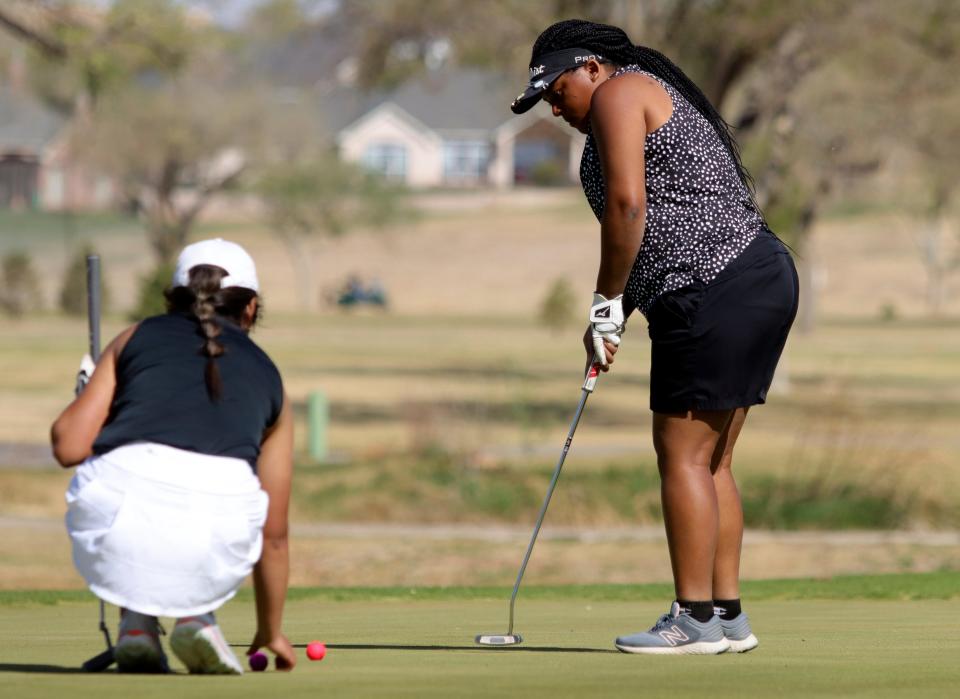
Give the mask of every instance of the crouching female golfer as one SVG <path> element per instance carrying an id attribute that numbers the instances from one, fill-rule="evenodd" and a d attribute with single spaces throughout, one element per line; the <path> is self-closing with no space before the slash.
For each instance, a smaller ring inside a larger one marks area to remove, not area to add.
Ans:
<path id="1" fill-rule="evenodd" d="M 248 336 L 259 314 L 258 281 L 253 260 L 239 245 L 218 239 L 195 243 L 182 250 L 167 297 L 168 314 L 148 318 L 123 332 L 107 346 L 85 391 L 65 409 L 52 427 L 53 452 L 64 467 L 80 464 L 67 492 L 67 521 L 75 565 L 97 597 L 122 608 L 115 657 L 122 672 L 164 672 L 168 666 L 159 639 L 159 615 L 177 619 L 169 638 L 172 650 L 192 673 L 241 674 L 243 669 L 214 620 L 214 611 L 230 598 L 253 569 L 256 596 L 257 630 L 248 654 L 263 646 L 275 653 L 278 669 L 292 669 L 296 656 L 280 628 L 288 578 L 287 517 L 292 468 L 292 421 L 277 368 Z"/>
<path id="2" fill-rule="evenodd" d="M 626 317 L 637 308 L 647 317 L 652 347 L 650 406 L 653 412 L 653 437 L 661 479 L 662 504 L 675 583 L 676 602 L 649 631 L 617 637 L 616 648 L 631 653 L 714 653 L 749 650 L 758 645 L 739 600 L 739 564 L 743 523 L 739 494 L 731 472 L 732 452 L 751 405 L 763 403 L 797 309 L 798 292 L 796 272 L 787 249 L 765 226 L 728 127 L 694 83 L 664 55 L 632 43 L 620 28 L 570 19 L 547 28 L 533 45 L 529 84 L 511 108 L 521 114 L 543 98 L 557 115 L 587 136 L 581 163 L 581 184 L 602 228 L 600 263 L 585 342 L 589 362 L 595 356 L 606 371 L 619 345 Z"/>

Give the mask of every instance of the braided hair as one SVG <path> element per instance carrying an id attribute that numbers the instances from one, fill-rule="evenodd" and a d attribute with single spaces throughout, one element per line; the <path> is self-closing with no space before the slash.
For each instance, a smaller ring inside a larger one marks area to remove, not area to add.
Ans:
<path id="1" fill-rule="evenodd" d="M 533 46 L 530 64 L 534 64 L 540 55 L 567 48 L 585 48 L 595 51 L 607 61 L 623 66 L 636 64 L 642 69 L 662 79 L 675 89 L 710 123 L 733 160 L 740 179 L 753 197 L 754 188 L 751 176 L 742 164 L 739 147 L 731 132 L 731 128 L 699 88 L 684 72 L 662 53 L 647 47 L 633 44 L 623 30 L 617 27 L 583 20 L 572 19 L 555 23 L 542 32 Z"/>
<path id="2" fill-rule="evenodd" d="M 199 351 L 208 358 L 205 369 L 205 382 L 208 394 L 213 401 L 219 400 L 223 391 L 222 379 L 215 360 L 227 351 L 218 338 L 222 331 L 221 320 L 226 318 L 239 325 L 243 318 L 244 312 L 252 299 L 258 296 L 256 291 L 240 287 L 221 288 L 221 280 L 229 274 L 225 269 L 212 265 L 196 265 L 190 269 L 188 286 L 178 286 L 164 291 L 168 312 L 185 312 L 196 319 L 203 341 Z M 254 325 L 258 319 L 260 308 L 259 303 L 253 318 Z"/>

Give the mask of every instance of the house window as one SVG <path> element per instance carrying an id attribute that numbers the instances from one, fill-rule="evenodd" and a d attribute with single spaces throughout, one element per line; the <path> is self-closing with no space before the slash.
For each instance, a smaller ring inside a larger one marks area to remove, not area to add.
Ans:
<path id="1" fill-rule="evenodd" d="M 490 155 L 490 143 L 483 141 L 448 141 L 444 143 L 443 150 L 444 180 L 451 182 L 476 182 L 485 178 Z"/>
<path id="2" fill-rule="evenodd" d="M 363 163 L 367 168 L 381 174 L 388 179 L 405 180 L 407 172 L 407 155 L 405 146 L 393 143 L 374 143 L 367 146 L 363 156 Z"/>

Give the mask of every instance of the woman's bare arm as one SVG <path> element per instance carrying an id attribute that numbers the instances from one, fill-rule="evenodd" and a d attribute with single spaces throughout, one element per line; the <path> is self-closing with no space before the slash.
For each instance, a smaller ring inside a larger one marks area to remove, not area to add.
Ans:
<path id="1" fill-rule="evenodd" d="M 276 656 L 278 669 L 292 669 L 297 661 L 291 644 L 282 632 L 282 619 L 289 578 L 288 516 L 293 467 L 293 415 L 288 399 L 285 395 L 279 418 L 264 441 L 258 461 L 258 473 L 263 490 L 269 495 L 268 513 L 263 532 L 264 540 L 261 558 L 254 569 L 257 617 L 257 632 L 247 654 L 251 654 L 261 647 L 268 647 Z"/>
<path id="2" fill-rule="evenodd" d="M 118 358 L 124 347 L 136 329 L 135 324 L 117 336 L 103 351 L 92 377 L 80 395 L 73 400 L 54 422 L 51 429 L 51 439 L 54 457 L 64 468 L 76 465 L 92 455 L 92 446 L 107 419 L 116 388 L 116 367 Z"/>
<path id="3" fill-rule="evenodd" d="M 606 187 L 606 201 L 601 223 L 601 259 L 598 273 L 596 291 L 609 299 L 623 293 L 631 270 L 643 240 L 646 210 L 644 145 L 647 134 L 646 115 L 647 85 L 641 80 L 628 76 L 623 76 L 598 87 L 591 101 L 591 128 L 598 150 Z"/>

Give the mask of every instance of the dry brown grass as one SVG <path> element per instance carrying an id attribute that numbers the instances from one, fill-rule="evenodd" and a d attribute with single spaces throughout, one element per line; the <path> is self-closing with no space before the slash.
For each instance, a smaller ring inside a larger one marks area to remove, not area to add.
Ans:
<path id="1" fill-rule="evenodd" d="M 324 391 L 333 408 L 330 442 L 335 454 L 368 462 L 436 447 L 479 469 L 506 464 L 515 469 L 553 465 L 579 392 L 579 328 L 552 335 L 533 321 L 541 297 L 556 277 L 565 275 L 584 300 L 591 290 L 597 258 L 597 226 L 578 193 L 559 191 L 543 207 L 529 192 L 516 195 L 473 194 L 435 198 L 428 216 L 385 234 L 363 233 L 314 245 L 320 287 L 333 284 L 351 272 L 383 280 L 394 304 L 391 312 L 299 314 L 287 253 L 257 225 L 206 226 L 204 234 L 221 233 L 248 246 L 258 260 L 269 311 L 256 337 L 281 367 L 289 393 L 300 409 L 311 391 Z M 955 506 L 960 488 L 960 322 L 960 288 L 946 310 L 954 320 L 924 321 L 922 274 L 907 220 L 890 216 L 827 221 L 818 225 L 810 255 L 827 271 L 818 294 L 822 321 L 813 333 L 791 337 L 783 370 L 790 377 L 790 392 L 772 395 L 769 405 L 753 411 L 738 449 L 738 471 L 746 476 L 821 474 L 867 484 L 880 479 L 944 507 Z M 0 342 L 0 441 L 44 445 L 50 422 L 71 397 L 75 369 L 86 344 L 86 323 L 49 314 L 9 322 Z M 489 543 L 338 539 L 308 535 L 297 541 L 296 583 L 463 582 L 480 559 L 499 582 L 517 564 L 517 547 Z M 643 320 L 632 319 L 613 375 L 604 377 L 583 418 L 568 468 L 597 470 L 612 459 L 649 469 L 652 463 L 647 404 L 648 348 Z M 924 569 L 957 564 L 956 552 L 887 546 L 846 551 L 756 544 L 746 559 L 747 575 L 787 575 L 842 571 Z M 615 545 L 552 541 L 538 553 L 537 573 L 544 582 L 667 578 L 661 543 L 634 544 L 618 559 Z M 0 581 L 52 586 L 76 584 L 60 529 L 31 529 L 0 544 Z M 67 473 L 0 471 L 0 512 L 9 517 L 59 518 Z M 99 242 L 108 280 L 121 307 L 132 303 L 136 279 L 150 263 L 142 237 L 110 233 Z M 52 273 L 45 275 L 49 299 L 66 256 L 61 240 L 45 239 L 34 251 Z M 393 507 L 381 493 L 362 518 L 381 521 L 406 511 L 414 519 L 417 503 Z M 589 524 L 560 498 L 552 517 Z M 112 337 L 126 324 L 120 313 L 106 318 L 104 337 Z M 899 320 L 887 323 L 877 320 L 886 304 L 895 304 Z M 302 411 L 298 415 L 298 447 L 306 443 Z M 300 522 L 323 517 L 323 512 L 303 511 Z"/>
<path id="2" fill-rule="evenodd" d="M 358 231 L 340 239 L 317 238 L 309 248 L 321 290 L 335 285 L 351 272 L 381 279 L 388 288 L 395 311 L 402 314 L 505 315 L 520 319 L 556 278 L 564 275 L 583 297 L 592 289 L 598 258 L 598 225 L 578 190 L 571 190 L 424 194 L 414 201 L 426 211 L 418 220 L 399 224 L 384 232 Z M 925 278 L 915 235 L 924 223 L 895 212 L 819 220 L 805 256 L 818 265 L 818 304 L 822 314 L 833 317 L 877 317 L 889 303 L 903 317 L 924 316 Z M 253 215 L 205 221 L 196 236 L 224 235 L 247 245 L 256 258 L 270 309 L 284 313 L 298 310 L 292 266 L 284 248 Z M 79 223 L 85 237 L 94 236 L 118 310 L 133 307 L 137 280 L 151 267 L 151 254 L 135 223 L 105 226 L 103 234 L 95 235 L 95 225 Z M 17 239 L 19 230 L 9 229 L 1 247 L 27 249 L 42 268 L 45 298 L 52 307 L 70 249 L 61 230 Z M 954 275 L 948 286 L 948 302 L 942 313 L 947 317 L 960 315 L 960 275 Z M 221 217 L 232 209 L 229 203 L 219 207 Z"/>
<path id="3" fill-rule="evenodd" d="M 511 585 L 529 536 L 529 528 L 520 526 L 489 537 L 453 530 L 444 535 L 443 527 L 420 531 L 384 527 L 362 530 L 295 525 L 292 533 L 291 584 L 295 586 L 470 585 Z M 933 538 L 925 543 L 922 536 L 906 541 L 837 536 L 827 533 L 807 535 L 799 539 L 791 536 L 747 533 L 743 555 L 743 578 L 752 579 L 828 576 L 842 574 L 897 572 L 923 572 L 960 568 L 960 546 Z M 666 544 L 658 529 L 625 532 L 621 538 L 606 536 L 591 541 L 588 530 L 577 531 L 583 537 L 558 537 L 548 524 L 525 575 L 529 584 L 614 583 L 662 582 L 671 579 Z M 71 565 L 69 544 L 61 519 L 0 517 L 0 589 L 70 589 L 83 587 L 83 582 Z"/>

